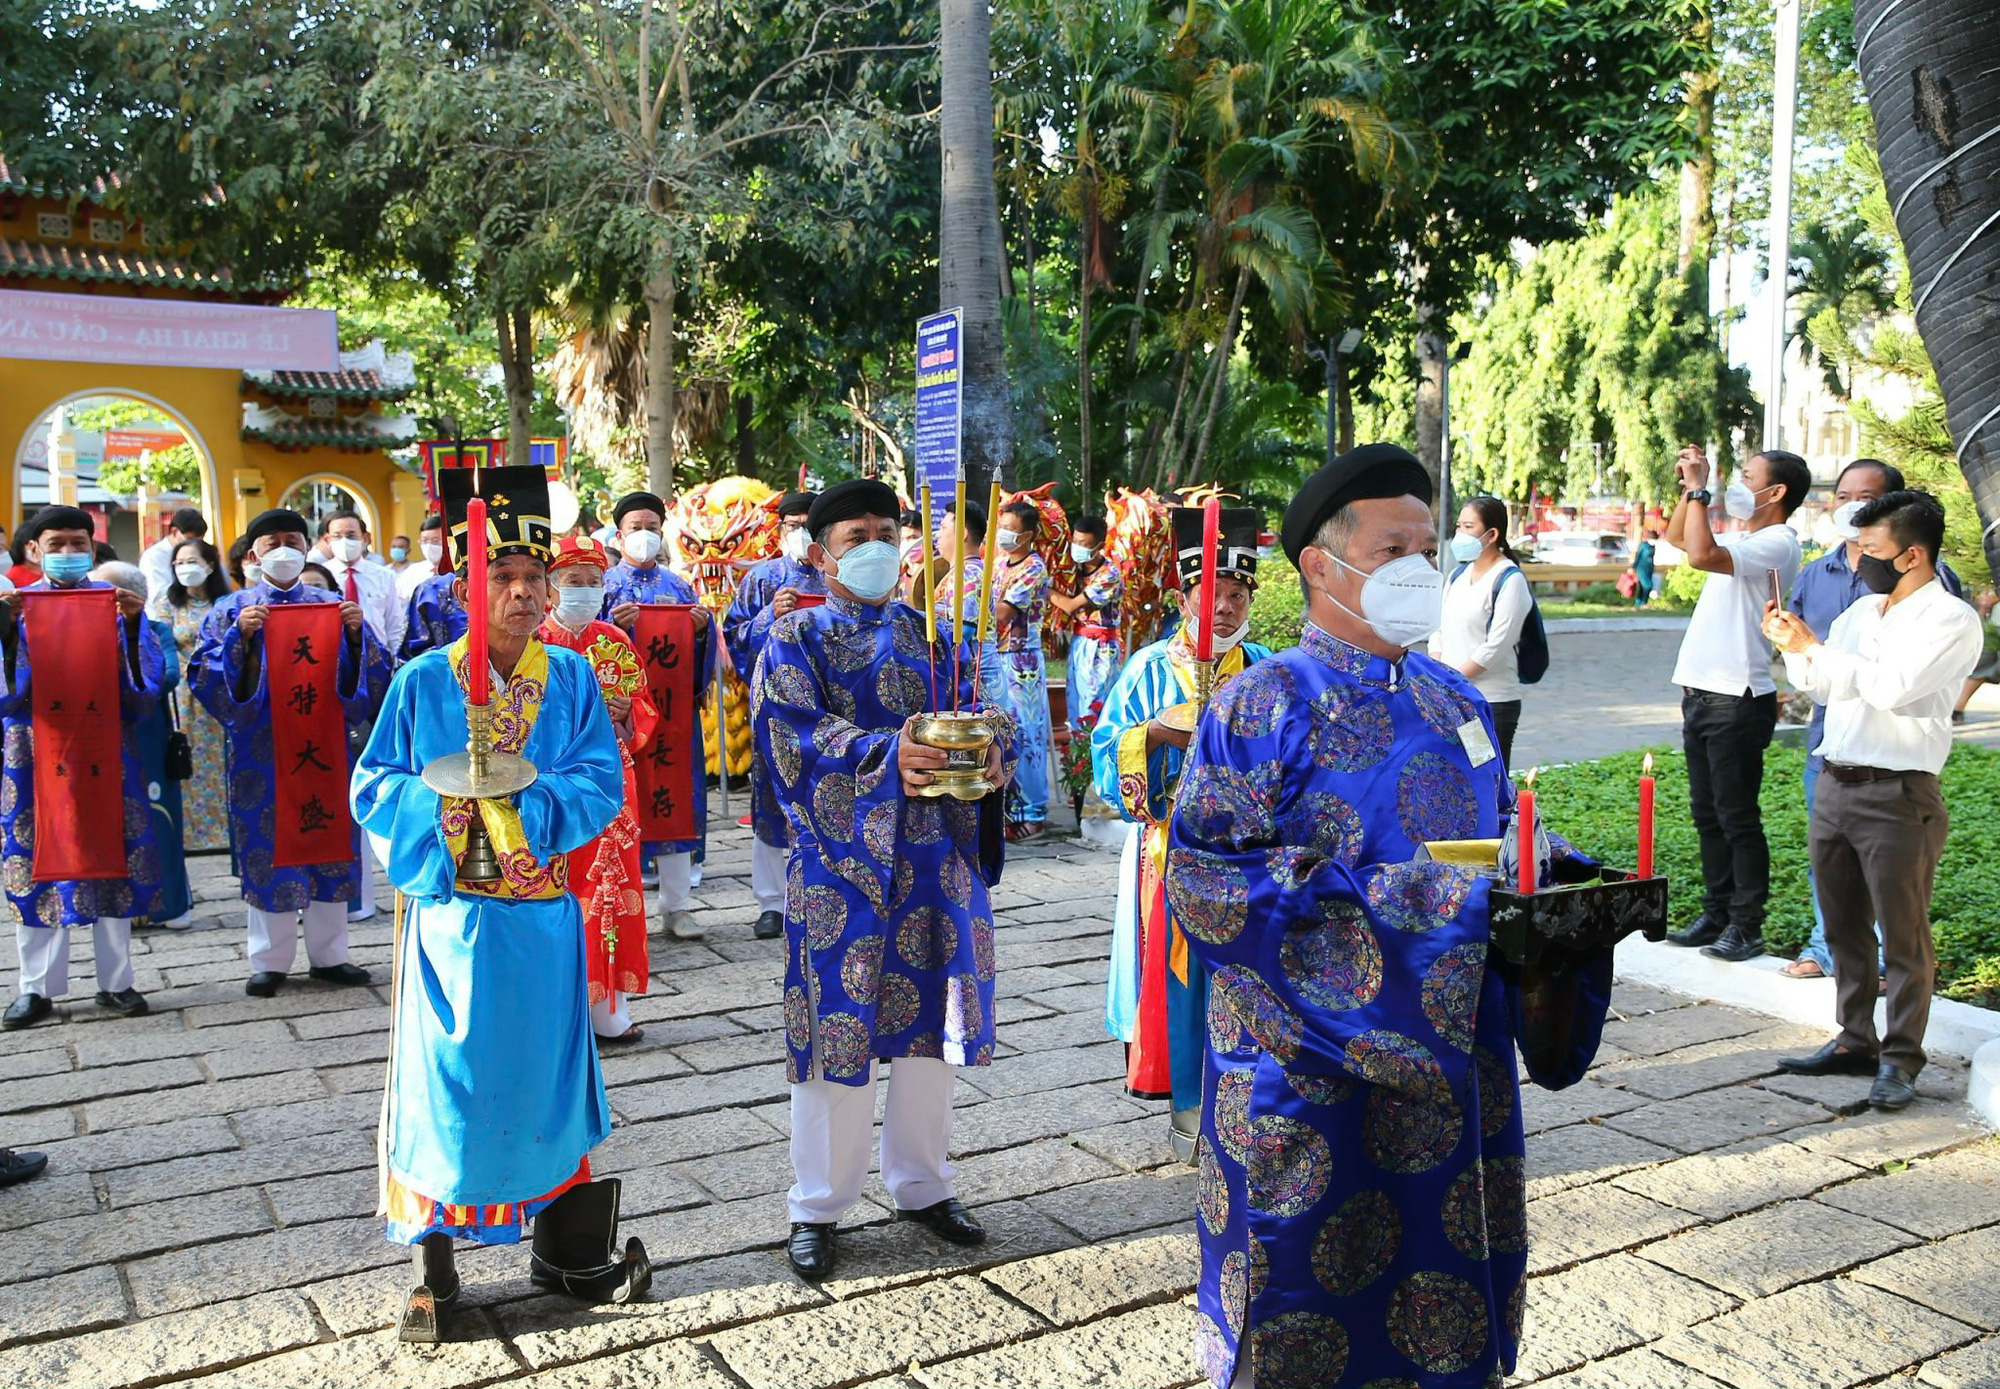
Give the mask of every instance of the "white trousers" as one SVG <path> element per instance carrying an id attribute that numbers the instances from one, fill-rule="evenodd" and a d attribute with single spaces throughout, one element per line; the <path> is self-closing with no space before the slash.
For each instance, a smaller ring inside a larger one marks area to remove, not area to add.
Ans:
<path id="1" fill-rule="evenodd" d="M 788 1196 L 791 1222 L 834 1224 L 859 1200 L 869 1166 L 874 1110 L 876 1069 L 872 1062 L 865 1082 L 857 1086 L 816 1079 L 791 1086 L 791 1155 L 797 1179 Z M 881 1170 L 885 1186 L 899 1209 L 921 1209 L 956 1195 L 953 1171 L 947 1159 L 955 1068 L 935 1058 L 897 1058 L 891 1063 L 881 1133 Z"/>
<path id="2" fill-rule="evenodd" d="M 594 1035 L 603 1038 L 621 1037 L 632 1025 L 627 1009 L 628 997 L 620 992 L 610 991 L 605 999 L 592 1003 L 590 1007 L 590 1015 Z"/>
<path id="3" fill-rule="evenodd" d="M 248 956 L 252 972 L 288 973 L 295 959 L 299 930 L 292 911 L 270 912 L 248 906 Z M 311 967 L 323 967 L 347 963 L 349 956 L 347 903 L 310 901 L 303 910 L 303 927 L 308 961 Z"/>
<path id="4" fill-rule="evenodd" d="M 66 995 L 68 988 L 71 927 L 30 927 L 17 921 L 17 942 L 19 958 L 18 993 L 53 999 Z M 133 987 L 134 976 L 130 955 L 132 918 L 98 917 L 91 925 L 93 960 L 99 990 L 115 993 Z"/>
<path id="5" fill-rule="evenodd" d="M 787 849 L 768 845 L 753 835 L 751 855 L 751 884 L 760 914 L 769 911 L 785 912 L 786 904 L 787 876 L 789 853 Z"/>
<path id="6" fill-rule="evenodd" d="M 689 852 L 659 854 L 655 861 L 658 878 L 659 907 L 662 914 L 691 909 L 693 855 Z"/>

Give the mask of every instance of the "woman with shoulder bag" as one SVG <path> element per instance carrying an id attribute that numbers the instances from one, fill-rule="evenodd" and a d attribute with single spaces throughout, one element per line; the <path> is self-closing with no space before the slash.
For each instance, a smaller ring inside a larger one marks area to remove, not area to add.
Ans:
<path id="1" fill-rule="evenodd" d="M 178 731 L 185 740 L 187 772 L 181 786 L 185 850 L 197 853 L 223 850 L 229 848 L 226 754 L 223 729 L 192 694 L 184 680 L 173 696 Z M 202 628 L 216 601 L 230 590 L 217 549 L 203 539 L 190 539 L 177 546 L 173 556 L 173 581 L 153 602 L 151 616 L 169 625 L 181 668 L 188 669 Z M 170 762 L 178 760 L 176 751 L 170 751 Z"/>
<path id="2" fill-rule="evenodd" d="M 1506 504 L 1493 497 L 1474 497 L 1464 504 L 1448 548 L 1456 566 L 1446 587 L 1441 625 L 1430 641 L 1430 655 L 1464 674 L 1491 704 L 1503 764 L 1512 766 L 1512 748 L 1521 713 L 1523 687 L 1518 666 L 1517 646 L 1534 605 L 1529 585 L 1507 540 Z"/>

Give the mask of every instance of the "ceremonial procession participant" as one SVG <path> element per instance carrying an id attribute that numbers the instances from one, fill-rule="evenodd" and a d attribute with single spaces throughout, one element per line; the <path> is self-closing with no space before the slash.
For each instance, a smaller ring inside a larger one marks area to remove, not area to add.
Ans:
<path id="1" fill-rule="evenodd" d="M 1135 653 L 1112 685 L 1090 739 L 1094 778 L 1099 793 L 1130 825 L 1121 859 L 1106 1000 L 1106 1030 L 1127 1045 L 1127 1091 L 1143 1099 L 1171 1099 L 1170 1144 L 1179 1160 L 1192 1161 L 1199 1124 L 1208 996 L 1207 972 L 1175 924 L 1162 888 L 1169 822 L 1193 723 L 1165 721 L 1168 711 L 1196 699 L 1201 587 L 1207 557 L 1202 509 L 1176 507 L 1170 512 L 1183 612 L 1192 615 L 1174 634 Z M 1215 603 L 1211 657 L 1217 686 L 1271 654 L 1267 647 L 1244 640 L 1255 588 L 1262 517 L 1253 509 L 1222 510 L 1213 562 Z"/>
<path id="2" fill-rule="evenodd" d="M 1122 571 L 1104 555 L 1108 524 L 1102 516 L 1087 513 L 1071 522 L 1070 558 L 1072 566 L 1068 594 L 1051 593 L 1049 602 L 1069 619 L 1071 630 L 1066 668 L 1069 723 L 1072 730 L 1083 731 L 1084 721 L 1103 700 L 1120 670 L 1122 655 L 1119 626 L 1124 587 Z"/>
<path id="3" fill-rule="evenodd" d="M 151 815 L 140 757 L 138 726 L 165 695 L 165 665 L 157 634 L 143 615 L 144 598 L 88 577 L 94 565 L 93 518 L 76 507 L 54 506 L 38 512 L 23 551 L 43 577 L 0 595 L 0 758 L 0 878 L 17 913 L 18 995 L 0 1017 L 5 1030 L 25 1028 L 49 1016 L 67 989 L 72 927 L 90 928 L 99 1006 L 130 1017 L 145 1014 L 149 1004 L 135 988 L 130 953 L 132 919 L 153 912 L 164 886 L 156 817 Z M 106 811 L 116 809 L 120 832 L 105 833 Z"/>
<path id="4" fill-rule="evenodd" d="M 754 685 L 754 671 L 773 622 L 794 610 L 801 596 L 825 596 L 826 589 L 818 570 L 805 561 L 810 539 L 805 522 L 816 493 L 799 491 L 785 494 L 778 504 L 780 555 L 757 565 L 743 578 L 723 621 L 723 636 L 739 675 Z M 783 934 L 788 833 L 785 818 L 771 790 L 768 768 L 753 748 L 751 775 L 752 807 L 751 885 L 760 912 L 753 929 L 758 939 L 773 939 Z"/>
<path id="5" fill-rule="evenodd" d="M 189 677 L 196 696 L 227 733 L 230 816 L 248 922 L 249 996 L 275 996 L 292 966 L 302 924 L 311 978 L 336 985 L 366 985 L 370 974 L 349 961 L 347 909 L 362 893 L 359 848 L 345 805 L 350 735 L 371 720 L 388 685 L 392 663 L 357 604 L 303 583 L 309 526 L 299 513 L 281 507 L 261 513 L 246 530 L 262 579 L 217 601 L 206 621 Z M 323 605 L 333 617 L 301 611 Z"/>
<path id="6" fill-rule="evenodd" d="M 428 652 L 399 671 L 353 779 L 352 805 L 409 906 L 398 933 L 389 1082 L 383 1111 L 381 1199 L 390 1242 L 414 1245 L 415 1284 L 406 1300 L 400 1338 L 431 1343 L 441 1336 L 440 1313 L 460 1291 L 452 1240 L 515 1244 L 534 1221 L 531 1280 L 537 1287 L 594 1302 L 630 1302 L 650 1287 L 651 1267 L 637 1238 L 616 1249 L 620 1182 L 592 1179 L 587 1153 L 610 1133 L 610 1115 L 590 1028 L 583 920 L 566 882 L 569 857 L 606 830 L 623 806 L 623 764 L 597 676 L 583 657 L 536 639 L 549 604 L 550 527 L 545 473 L 536 465 L 441 471 L 440 489 L 460 557 L 460 601 L 477 605 L 478 622 L 448 648 Z M 477 708 L 494 752 L 527 759 L 534 780 L 519 792 L 477 798 L 440 794 L 423 780 L 427 766 L 468 749 L 474 726 L 469 706 Z M 486 510 L 476 551 L 466 537 L 476 475 Z"/>
<path id="7" fill-rule="evenodd" d="M 1592 956 L 1559 999 L 1522 977 L 1533 1007 L 1487 963 L 1489 879 L 1473 868 L 1416 858 L 1425 841 L 1495 838 L 1512 800 L 1486 705 L 1466 679 L 1416 649 L 1438 624 L 1442 599 L 1430 479 L 1414 457 L 1391 444 L 1353 449 L 1313 475 L 1286 511 L 1281 539 L 1307 593 L 1303 642 L 1254 665 L 1222 690 L 1199 725 L 1171 832 L 1166 884 L 1174 919 L 1213 974 L 1197 1205 L 1201 1252 L 1196 1356 L 1213 1385 L 1412 1383 L 1425 1389 L 1493 1384 L 1513 1369 L 1524 1301 L 1527 1241 L 1523 1133 L 1514 1061 L 1516 1030 L 1543 1083 L 1574 1081 L 1594 1054 L 1609 990 L 1610 951 Z"/>
<path id="8" fill-rule="evenodd" d="M 553 605 L 536 634 L 543 643 L 579 653 L 597 677 L 618 742 L 623 774 L 623 802 L 616 816 L 596 839 L 569 854 L 569 886 L 582 902 L 592 1029 L 601 1041 L 625 1043 L 641 1040 L 643 1030 L 631 1022 L 626 1006 L 628 997 L 647 993 L 649 971 L 646 913 L 639 866 L 638 792 L 633 754 L 654 735 L 658 717 L 645 692 L 639 656 L 625 632 L 599 619 L 609 556 L 602 545 L 587 536 L 557 540 L 548 567 Z"/>
<path id="9" fill-rule="evenodd" d="M 407 619 L 406 604 L 398 597 L 395 576 L 382 564 L 367 561 L 370 536 L 362 519 L 352 510 L 340 510 L 321 519 L 319 540 L 329 556 L 321 561 L 334 581 L 335 590 L 347 601 L 359 602 L 379 644 L 392 654 L 402 647 Z"/>
<path id="10" fill-rule="evenodd" d="M 1767 608 L 1763 631 L 1783 653 L 1790 682 L 1826 709 L 1819 751 L 1824 760 L 1809 825 L 1810 853 L 1834 967 L 1839 1035 L 1811 1056 L 1779 1059 L 1779 1069 L 1798 1074 L 1874 1074 L 1868 1104 L 1896 1111 L 1913 1102 L 1936 979 L 1936 957 L 1929 907 L 1950 821 L 1937 779 L 1952 748 L 1950 709 L 1962 683 L 1982 655 L 1983 637 L 1979 613 L 1940 583 L 1937 566 L 1946 523 L 1943 505 L 1926 492 L 1896 489 L 1866 503 L 1850 516 L 1862 552 L 1855 569 L 1871 592 L 1835 619 L 1824 643 L 1798 614 Z M 1887 996 L 1885 1032 L 1876 1028 L 1878 920 Z"/>
<path id="11" fill-rule="evenodd" d="M 691 585 L 660 562 L 665 546 L 663 529 L 667 503 L 653 493 L 637 492 L 624 496 L 613 509 L 622 560 L 607 575 L 603 617 L 631 634 L 636 630 L 642 604 L 666 603 L 692 605 L 699 653 L 695 679 L 696 694 L 706 689 L 715 669 L 716 645 L 708 611 L 700 605 Z M 694 854 L 704 843 L 706 823 L 706 780 L 698 771 L 692 779 L 696 835 L 685 839 L 642 843 L 642 869 L 658 883 L 660 909 L 665 929 L 677 939 L 700 940 L 706 932 L 691 914 Z M 697 770 L 706 765 L 701 721 L 689 720 L 690 742 L 685 752 Z M 647 772 L 641 767 L 642 790 Z"/>
<path id="12" fill-rule="evenodd" d="M 173 512 L 167 533 L 143 551 L 138 565 L 147 580 L 149 602 L 159 602 L 173 581 L 175 557 L 181 547 L 191 542 L 202 542 L 208 531 L 208 523 L 200 511 L 191 507 L 183 507 Z"/>
<path id="13" fill-rule="evenodd" d="M 444 521 L 441 514 L 433 512 L 425 517 L 420 526 L 418 541 L 418 556 L 397 570 L 397 593 L 406 608 L 406 643 L 408 625 L 415 619 L 408 609 L 419 588 L 428 580 L 438 577 L 445 556 Z"/>
<path id="14" fill-rule="evenodd" d="M 1031 503 L 1016 502 L 1004 507 L 995 542 L 1002 555 L 991 561 L 997 564 L 993 589 L 1001 660 L 1007 688 L 1006 706 L 1018 724 L 1017 770 L 1008 799 L 1006 835 L 1010 842 L 1027 842 L 1045 833 L 1049 792 L 1050 713 L 1041 629 L 1052 583 L 1046 565 L 1034 546 L 1040 515 Z"/>
<path id="15" fill-rule="evenodd" d="M 899 566 L 896 495 L 878 480 L 843 481 L 822 493 L 809 512 L 810 560 L 826 578 L 828 602 L 776 620 L 760 663 L 752 713 L 755 735 L 793 834 L 787 903 L 786 1031 L 791 1107 L 790 1263 L 804 1278 L 819 1280 L 834 1270 L 834 1226 L 860 1197 L 869 1164 L 877 1060 L 892 1059 L 882 1131 L 881 1172 L 899 1213 L 954 1243 L 979 1244 L 984 1230 L 958 1201 L 947 1155 L 955 1068 L 990 1063 L 993 1046 L 993 938 L 988 886 L 997 882 L 1003 854 L 997 794 L 972 803 L 920 795 L 946 755 L 911 738 L 913 716 L 932 709 L 933 668 L 947 704 L 970 707 L 972 651 L 952 651 L 948 634 L 932 647 L 923 615 L 894 600 Z M 1004 715 L 994 715 L 1000 729 L 985 772 L 995 787 L 1005 785 L 1011 729 Z"/>

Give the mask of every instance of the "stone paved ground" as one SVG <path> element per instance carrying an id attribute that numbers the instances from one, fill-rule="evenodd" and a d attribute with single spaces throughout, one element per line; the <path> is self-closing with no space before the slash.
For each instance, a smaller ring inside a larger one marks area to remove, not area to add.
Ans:
<path id="1" fill-rule="evenodd" d="M 1122 1096 L 1120 1051 L 1101 1032 L 1112 861 L 1077 845 L 1018 853 L 998 899 L 1000 1059 L 961 1076 L 954 1142 L 966 1198 L 989 1225 L 991 1243 L 968 1254 L 890 1220 L 878 1185 L 843 1237 L 839 1277 L 815 1290 L 792 1277 L 782 1259 L 787 1114 L 780 1042 L 780 946 L 749 939 L 746 840 L 735 828 L 720 835 L 700 897 L 708 944 L 656 944 L 656 992 L 635 1007 L 647 1040 L 605 1063 L 618 1124 L 597 1165 L 625 1180 L 627 1229 L 642 1235 L 660 1269 L 652 1302 L 597 1311 L 530 1294 L 520 1249 L 470 1252 L 461 1341 L 433 1352 L 399 1352 L 390 1336 L 405 1271 L 373 1221 L 374 1128 L 383 1072 L 386 992 L 302 985 L 271 1001 L 245 998 L 240 914 L 214 860 L 203 861 L 195 929 L 141 934 L 135 961 L 155 1014 L 125 1022 L 74 1001 L 61 1021 L 0 1040 L 0 1142 L 47 1151 L 49 1174 L 0 1194 L 0 1386 L 197 1384 L 217 1389 L 384 1385 L 694 1386 L 698 1389 L 949 1389 L 1100 1385 L 1157 1389 L 1191 1382 L 1192 1172 L 1165 1162 L 1161 1109 Z M 1623 987 L 1596 1073 L 1569 1092 L 1528 1094 L 1534 1281 L 1522 1378 L 1575 1389 L 1778 1389 L 1870 1383 L 1914 1369 L 1926 1389 L 2000 1384 L 2000 1152 L 1961 1108 L 1963 1069 L 1940 1065 L 1925 1073 L 1926 1101 L 1899 1119 L 1848 1113 L 1860 1084 L 1776 1078 L 1771 1058 L 1817 1035 L 1643 987 Z M 384 919 L 356 930 L 359 961 L 382 971 L 390 927 Z"/>

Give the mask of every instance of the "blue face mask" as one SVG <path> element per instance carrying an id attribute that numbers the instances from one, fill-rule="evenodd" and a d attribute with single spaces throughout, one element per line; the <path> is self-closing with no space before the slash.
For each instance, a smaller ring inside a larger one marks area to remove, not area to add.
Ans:
<path id="1" fill-rule="evenodd" d="M 408 560 L 409 552 L 407 545 L 391 546 L 390 556 L 392 560 L 399 563 Z"/>
<path id="2" fill-rule="evenodd" d="M 93 555 L 81 553 L 47 553 L 42 556 L 41 567 L 44 576 L 52 583 L 62 585 L 73 584 L 82 580 L 89 574 L 95 563 Z"/>
<path id="3" fill-rule="evenodd" d="M 901 569 L 901 556 L 896 546 L 882 541 L 868 541 L 854 547 L 837 558 L 834 577 L 859 600 L 871 604 L 881 602 L 893 592 Z"/>

